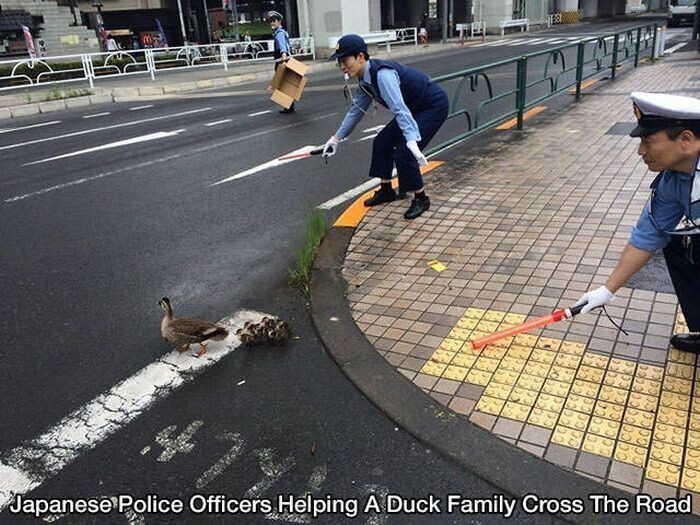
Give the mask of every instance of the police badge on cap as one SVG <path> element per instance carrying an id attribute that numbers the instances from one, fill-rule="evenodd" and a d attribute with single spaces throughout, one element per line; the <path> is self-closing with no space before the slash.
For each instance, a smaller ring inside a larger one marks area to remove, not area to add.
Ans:
<path id="1" fill-rule="evenodd" d="M 634 113 L 637 120 L 637 125 L 630 133 L 630 137 L 642 137 L 650 135 L 664 129 L 678 127 L 686 127 L 694 130 L 700 128 L 700 100 L 696 98 L 666 94 L 654 93 L 633 92 L 631 95 Z"/>

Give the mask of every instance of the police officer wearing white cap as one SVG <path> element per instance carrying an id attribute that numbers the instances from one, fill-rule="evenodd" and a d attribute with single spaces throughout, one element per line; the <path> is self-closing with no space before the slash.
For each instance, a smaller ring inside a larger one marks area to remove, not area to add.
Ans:
<path id="1" fill-rule="evenodd" d="M 266 15 L 266 20 L 270 26 L 273 32 L 274 46 L 273 54 L 274 62 L 274 68 L 276 71 L 280 63 L 288 60 L 291 56 L 291 47 L 288 34 L 282 26 L 283 15 L 277 11 L 271 10 Z M 294 101 L 290 107 L 279 111 L 281 114 L 293 113 L 295 109 Z M 274 88 L 270 85 L 267 92 L 272 92 Z"/>
<path id="2" fill-rule="evenodd" d="M 587 303 L 581 313 L 606 304 L 613 300 L 615 292 L 648 262 L 656 250 L 662 249 L 681 308 L 691 333 L 673 335 L 670 343 L 679 350 L 700 353 L 700 99 L 673 95 L 632 92 L 633 107 L 638 123 L 630 135 L 642 139 L 637 152 L 651 171 L 659 172 L 651 185 L 651 197 L 634 228 L 616 266 L 604 286 L 586 293 L 577 304 Z"/>
<path id="3" fill-rule="evenodd" d="M 390 61 L 370 59 L 365 41 L 358 35 L 349 34 L 342 37 L 338 42 L 335 53 L 329 58 L 338 60 L 339 66 L 345 75 L 359 79 L 359 89 L 340 127 L 325 145 L 323 155 L 327 157 L 335 154 L 340 141 L 349 135 L 374 101 L 389 109 L 395 116 L 374 139 L 369 176 L 380 178 L 381 186 L 374 196 L 364 202 L 365 206 L 373 206 L 393 201 L 398 197 L 391 185 L 392 171 L 395 163 L 399 181 L 399 194 L 410 191 L 414 193 L 414 198 L 404 216 L 408 220 L 415 219 L 429 209 L 430 201 L 425 192 L 419 166 L 427 166 L 428 162 L 421 150 L 426 146 L 448 117 L 449 102 L 444 90 L 423 73 L 415 69 Z"/>

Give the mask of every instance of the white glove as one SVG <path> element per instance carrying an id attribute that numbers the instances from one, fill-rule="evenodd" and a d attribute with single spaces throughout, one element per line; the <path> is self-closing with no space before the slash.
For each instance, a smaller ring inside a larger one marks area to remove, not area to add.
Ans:
<path id="1" fill-rule="evenodd" d="M 336 154 L 339 142 L 334 136 L 331 136 L 326 143 L 323 150 L 322 157 L 331 157 Z"/>
<path id="2" fill-rule="evenodd" d="M 421 151 L 416 141 L 409 141 L 406 145 L 411 152 L 417 160 L 419 166 L 423 167 L 428 166 L 428 162 L 426 158 Z"/>
<path id="3" fill-rule="evenodd" d="M 581 313 L 584 314 L 595 308 L 603 306 L 614 299 L 615 295 L 604 286 L 602 286 L 594 290 L 585 293 L 575 305 L 578 306 L 584 303 L 588 303 L 582 308 Z"/>

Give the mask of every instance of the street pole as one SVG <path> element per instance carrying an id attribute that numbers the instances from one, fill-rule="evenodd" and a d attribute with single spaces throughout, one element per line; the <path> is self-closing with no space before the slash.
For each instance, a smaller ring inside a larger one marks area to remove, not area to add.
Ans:
<path id="1" fill-rule="evenodd" d="M 236 41 L 240 41 L 240 33 L 239 18 L 238 11 L 237 0 L 231 0 L 232 4 L 232 12 L 234 27 L 234 37 Z"/>
<path id="2" fill-rule="evenodd" d="M 694 28 L 692 38 L 698 40 L 697 45 L 697 49 L 700 53 L 700 0 L 696 0 L 696 7 L 694 23 Z"/>
<path id="3" fill-rule="evenodd" d="M 202 0 L 203 5 L 207 31 L 208 37 L 208 43 L 212 45 L 212 35 L 207 5 L 207 0 Z"/>
<path id="4" fill-rule="evenodd" d="M 184 18 L 183 11 L 182 7 L 181 0 L 177 0 L 177 4 L 178 8 L 182 36 L 183 42 L 183 46 L 187 46 L 187 39 Z"/>
<path id="5" fill-rule="evenodd" d="M 448 0 L 442 0 L 442 39 L 443 43 L 447 43 L 448 33 L 448 15 L 449 17 L 448 10 L 449 12 L 448 5 Z"/>

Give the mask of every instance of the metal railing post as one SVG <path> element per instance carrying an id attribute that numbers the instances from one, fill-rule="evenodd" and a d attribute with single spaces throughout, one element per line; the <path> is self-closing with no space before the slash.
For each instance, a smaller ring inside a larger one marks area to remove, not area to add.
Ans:
<path id="1" fill-rule="evenodd" d="M 527 56 L 522 56 L 517 63 L 517 89 L 516 98 L 517 120 L 517 130 L 521 131 L 523 128 L 524 115 L 526 102 L 527 68 Z"/>
<path id="2" fill-rule="evenodd" d="M 577 50 L 576 78 L 576 89 L 575 96 L 576 100 L 579 100 L 581 95 L 581 86 L 583 78 L 583 74 L 585 55 L 585 43 L 582 41 L 578 43 Z"/>
<path id="3" fill-rule="evenodd" d="M 614 37 L 613 46 L 613 50 L 611 72 L 611 79 L 614 80 L 616 76 L 618 48 L 619 46 L 619 33 L 616 33 Z"/>
<path id="4" fill-rule="evenodd" d="M 92 67 L 92 57 L 88 54 L 83 54 L 82 59 L 83 69 L 85 77 L 88 79 L 89 83 L 91 89 L 94 88 L 94 71 Z"/>
<path id="5" fill-rule="evenodd" d="M 145 54 L 147 69 L 150 74 L 152 81 L 155 81 L 155 60 L 153 52 L 151 49 L 146 49 Z"/>
<path id="6" fill-rule="evenodd" d="M 639 56 L 641 41 L 641 33 L 642 29 L 640 26 L 637 30 L 636 40 L 635 51 L 634 68 L 638 67 L 639 60 Z"/>
<path id="7" fill-rule="evenodd" d="M 228 71 L 228 55 L 225 44 L 219 44 L 219 47 L 220 57 L 225 71 Z"/>

